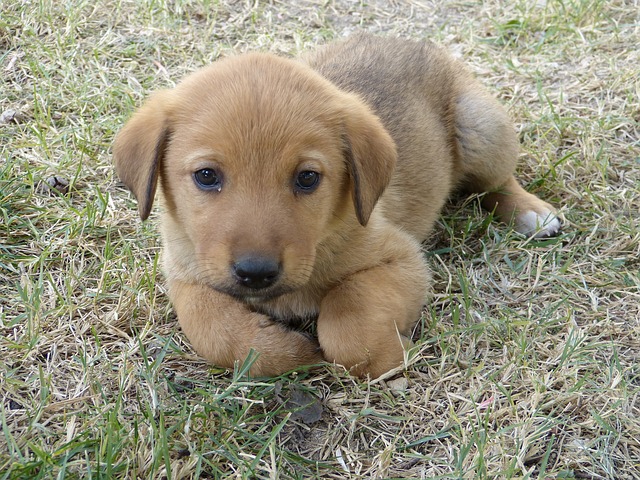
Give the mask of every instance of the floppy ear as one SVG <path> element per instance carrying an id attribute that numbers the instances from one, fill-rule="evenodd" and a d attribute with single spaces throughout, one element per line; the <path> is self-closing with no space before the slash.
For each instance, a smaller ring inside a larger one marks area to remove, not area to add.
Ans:
<path id="1" fill-rule="evenodd" d="M 345 110 L 346 146 L 346 157 L 352 184 L 353 200 L 357 217 L 360 224 L 365 226 L 378 200 L 388 185 L 397 162 L 397 155 L 395 143 L 378 118 L 364 103 L 355 96 L 347 95 Z"/>
<path id="2" fill-rule="evenodd" d="M 139 214 L 142 220 L 146 220 L 150 213 L 153 203 L 157 185 L 159 171 L 169 134 L 168 116 L 169 96 L 169 91 L 162 91 L 152 95 L 148 101 L 137 111 L 115 138 L 113 149 L 113 158 L 117 174 L 137 199 Z"/>

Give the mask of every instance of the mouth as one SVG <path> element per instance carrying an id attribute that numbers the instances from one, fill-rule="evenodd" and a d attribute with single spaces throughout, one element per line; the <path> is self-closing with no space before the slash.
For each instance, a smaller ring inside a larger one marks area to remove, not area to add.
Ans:
<path id="1" fill-rule="evenodd" d="M 259 289 L 252 289 L 241 286 L 237 284 L 213 285 L 210 284 L 209 287 L 216 291 L 230 296 L 246 304 L 258 304 L 270 301 L 295 290 L 293 287 L 285 285 L 275 285 L 267 288 Z"/>

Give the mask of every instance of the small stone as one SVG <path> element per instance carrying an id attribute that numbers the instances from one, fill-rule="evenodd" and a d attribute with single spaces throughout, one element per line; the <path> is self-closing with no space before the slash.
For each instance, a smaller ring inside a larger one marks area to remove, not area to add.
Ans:
<path id="1" fill-rule="evenodd" d="M 69 181 L 62 177 L 54 175 L 47 178 L 44 182 L 51 192 L 60 194 L 65 195 L 69 192 Z"/>
<path id="2" fill-rule="evenodd" d="M 408 387 L 408 380 L 404 377 L 400 377 L 395 379 L 387 381 L 387 385 L 393 393 L 402 393 L 406 391 Z"/>
<path id="3" fill-rule="evenodd" d="M 3 112 L 0 116 L 0 124 L 5 124 L 14 123 L 18 124 L 23 122 L 26 118 L 24 114 L 17 110 L 13 109 L 8 109 Z"/>

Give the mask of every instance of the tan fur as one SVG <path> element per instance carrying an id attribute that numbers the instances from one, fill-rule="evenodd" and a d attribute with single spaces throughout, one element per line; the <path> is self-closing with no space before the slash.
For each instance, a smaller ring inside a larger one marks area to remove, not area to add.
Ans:
<path id="1" fill-rule="evenodd" d="M 514 128 L 502 108 L 460 64 L 430 44 L 361 35 L 323 48 L 299 62 L 266 54 L 247 54 L 222 60 L 187 77 L 175 89 L 156 93 L 129 121 L 114 142 L 116 172 L 138 198 L 140 215 L 144 220 L 149 214 L 158 180 L 164 201 L 162 224 L 165 269 L 171 298 L 183 330 L 198 353 L 215 364 L 227 367 L 245 359 L 251 349 L 260 353 L 250 372 L 255 375 L 275 375 L 303 365 L 327 361 L 345 365 L 353 374 L 377 376 L 401 364 L 404 350 L 428 293 L 429 273 L 420 250 L 445 200 L 455 188 L 494 192 L 485 197 L 486 207 L 507 220 L 525 218 L 523 231 L 547 211 L 554 222 L 553 208 L 522 189 L 513 178 L 518 149 Z M 264 286 L 248 286 L 243 260 L 279 266 L 276 280 Z M 207 168 L 222 176 L 220 191 L 202 190 L 194 180 L 194 172 Z M 319 187 L 311 193 L 302 193 L 293 185 L 301 170 L 320 173 Z M 302 318 L 317 319 L 317 339 L 294 330 L 289 322 Z M 552 227 L 542 233 L 555 234 Z"/>

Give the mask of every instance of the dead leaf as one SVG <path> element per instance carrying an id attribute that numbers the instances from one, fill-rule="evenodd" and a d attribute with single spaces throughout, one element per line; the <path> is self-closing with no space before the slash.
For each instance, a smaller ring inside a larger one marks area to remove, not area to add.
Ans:
<path id="1" fill-rule="evenodd" d="M 300 390 L 292 386 L 289 393 L 289 399 L 286 400 L 284 405 L 286 409 L 292 412 L 291 418 L 297 421 L 301 421 L 306 424 L 314 423 L 320 420 L 324 409 L 319 399 L 311 393 Z"/>

